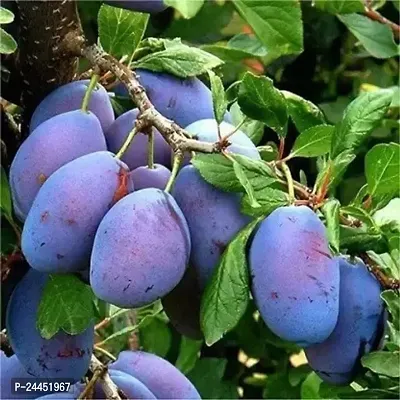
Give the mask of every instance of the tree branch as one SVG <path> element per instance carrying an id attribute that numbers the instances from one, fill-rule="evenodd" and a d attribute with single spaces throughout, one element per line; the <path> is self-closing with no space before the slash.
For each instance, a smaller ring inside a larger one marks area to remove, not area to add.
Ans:
<path id="1" fill-rule="evenodd" d="M 144 89 L 140 84 L 135 73 L 108 54 L 95 44 L 77 49 L 77 45 L 69 51 L 77 51 L 83 56 L 88 59 L 90 63 L 105 72 L 110 71 L 125 85 L 131 97 L 137 106 L 141 113 L 140 119 L 147 124 L 156 128 L 175 152 L 180 151 L 184 152 L 195 151 L 205 153 L 217 153 L 221 151 L 223 146 L 218 142 L 212 143 L 203 142 L 190 138 L 190 134 L 174 122 L 168 119 L 156 110 L 150 101 Z"/>
<path id="2" fill-rule="evenodd" d="M 365 4 L 365 8 L 364 15 L 373 20 L 389 26 L 392 30 L 394 34 L 397 39 L 400 37 L 400 25 L 397 24 L 389 20 L 382 15 L 377 11 L 375 10 L 370 6 L 368 1 L 366 1 Z"/>

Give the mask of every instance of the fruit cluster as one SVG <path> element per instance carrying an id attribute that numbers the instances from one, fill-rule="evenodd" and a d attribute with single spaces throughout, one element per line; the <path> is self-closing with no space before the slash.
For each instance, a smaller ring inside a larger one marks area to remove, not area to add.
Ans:
<path id="1" fill-rule="evenodd" d="M 82 105 L 89 81 L 76 81 L 59 88 L 46 97 L 33 114 L 30 133 L 13 160 L 10 171 L 10 182 L 15 213 L 24 224 L 21 244 L 23 253 L 31 269 L 15 289 L 8 306 L 7 330 L 15 356 L 8 360 L 6 377 L 11 377 L 21 370 L 36 377 L 67 377 L 76 382 L 86 373 L 93 345 L 93 325 L 76 337 L 61 333 L 48 340 L 41 337 L 36 329 L 36 316 L 43 288 L 52 273 L 88 273 L 91 287 L 98 298 L 122 308 L 141 307 L 160 299 L 171 322 L 180 333 L 195 338 L 201 337 L 199 326 L 200 298 L 227 245 L 236 234 L 251 220 L 240 212 L 240 195 L 221 191 L 207 183 L 187 159 L 176 177 L 171 194 L 164 190 L 170 178 L 171 150 L 159 132 L 154 132 L 153 162 L 148 165 L 148 133 L 136 135 L 128 150 L 120 156 L 119 152 L 133 128 L 139 111 L 131 110 L 115 119 L 109 95 L 99 84 L 91 95 L 87 110 Z M 338 384 L 348 383 L 355 377 L 361 356 L 377 347 L 381 338 L 385 315 L 378 283 L 361 262 L 353 266 L 345 257 L 333 257 L 330 252 L 324 226 L 315 213 L 305 206 L 290 206 L 277 209 L 261 222 L 249 247 L 249 257 L 253 297 L 263 320 L 274 333 L 305 348 L 310 365 L 324 380 Z M 218 141 L 217 123 L 213 118 L 212 96 L 209 89 L 197 78 L 181 79 L 165 74 L 138 70 L 139 79 L 156 108 L 167 117 L 175 121 L 200 140 L 210 142 Z M 142 352 L 123 352 L 111 367 L 111 378 L 132 398 L 199 398 L 197 391 L 185 377 L 166 361 Z M 231 136 L 228 151 L 260 160 L 257 149 L 244 132 L 238 130 Z M 235 130 L 228 113 L 219 128 L 223 136 Z"/>

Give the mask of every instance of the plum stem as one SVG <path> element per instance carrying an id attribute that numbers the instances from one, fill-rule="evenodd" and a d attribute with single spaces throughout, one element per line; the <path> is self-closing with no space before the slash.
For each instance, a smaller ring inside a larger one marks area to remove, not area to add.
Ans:
<path id="1" fill-rule="evenodd" d="M 174 155 L 173 165 L 171 175 L 169 179 L 165 188 L 165 192 L 169 193 L 174 183 L 179 170 L 179 168 L 183 159 L 183 153 L 178 151 Z"/>
<path id="2" fill-rule="evenodd" d="M 150 169 L 154 169 L 154 132 L 153 128 L 149 128 L 148 139 L 148 168 Z"/>
<path id="3" fill-rule="evenodd" d="M 84 112 L 88 112 L 89 103 L 91 96 L 91 95 L 97 84 L 100 78 L 100 76 L 99 75 L 94 73 L 91 78 L 88 86 L 83 99 L 81 109 Z"/>
<path id="4" fill-rule="evenodd" d="M 137 133 L 139 132 L 139 130 L 137 126 L 135 126 L 128 135 L 125 141 L 122 146 L 118 152 L 115 156 L 115 158 L 120 159 L 125 153 L 128 149 Z"/>
<path id="5" fill-rule="evenodd" d="M 290 204 L 293 204 L 295 200 L 294 184 L 290 169 L 289 168 L 286 163 L 282 162 L 281 165 L 282 171 L 283 171 L 287 182 L 288 188 L 289 200 Z"/>
<path id="6" fill-rule="evenodd" d="M 247 120 L 247 119 L 246 115 L 241 121 L 229 134 L 225 135 L 222 139 L 222 141 L 226 141 L 240 129 L 244 124 Z"/>
<path id="7" fill-rule="evenodd" d="M 94 350 L 99 352 L 101 353 L 113 361 L 116 361 L 116 357 L 112 354 L 106 350 L 101 347 L 97 346 L 94 346 Z"/>

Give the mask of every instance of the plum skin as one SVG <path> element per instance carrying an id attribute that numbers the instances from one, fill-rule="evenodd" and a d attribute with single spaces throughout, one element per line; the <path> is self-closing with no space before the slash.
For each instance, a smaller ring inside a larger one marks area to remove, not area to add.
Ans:
<path id="1" fill-rule="evenodd" d="M 324 342 L 308 347 L 305 351 L 309 364 L 324 381 L 337 385 L 345 385 L 350 383 L 355 377 L 361 366 L 360 361 L 362 356 L 378 348 L 383 332 L 383 327 L 385 319 L 385 312 L 382 299 L 380 297 L 380 286 L 378 282 L 369 272 L 363 263 L 359 262 L 354 265 L 347 261 L 344 257 L 339 257 L 340 271 L 340 294 L 338 322 L 333 332 Z"/>
<path id="2" fill-rule="evenodd" d="M 36 129 L 43 122 L 57 115 L 70 111 L 77 110 L 81 108 L 83 98 L 86 92 L 90 80 L 81 80 L 79 81 L 74 81 L 59 87 L 53 91 L 42 100 L 33 113 L 30 123 L 30 132 Z M 106 131 L 115 119 L 112 105 L 107 92 L 99 83 L 96 88 L 92 93 L 90 98 L 88 110 L 94 113 L 99 120 L 104 132 Z"/>
<path id="3" fill-rule="evenodd" d="M 154 106 L 162 115 L 174 121 L 183 128 L 194 122 L 203 119 L 214 117 L 212 97 L 210 89 L 200 80 L 194 77 L 183 79 L 167 73 L 155 72 L 143 69 L 137 69 L 136 71 L 140 83 L 146 90 L 147 95 Z M 117 85 L 114 90 L 117 95 L 127 95 L 125 87 L 121 85 Z M 228 122 L 231 122 L 230 114 L 227 112 L 224 119 Z"/>
<path id="4" fill-rule="evenodd" d="M 171 175 L 171 171 L 163 165 L 159 164 L 154 164 L 153 169 L 146 166 L 139 167 L 132 171 L 130 174 L 135 190 L 138 190 L 146 188 L 157 188 L 162 190 L 165 189 L 167 183 Z"/>
<path id="5" fill-rule="evenodd" d="M 126 1 L 120 0 L 109 0 L 104 2 L 109 5 L 129 10 L 139 12 L 154 13 L 158 13 L 164 11 L 167 7 L 162 0 L 124 0 Z"/>
<path id="6" fill-rule="evenodd" d="M 122 146 L 131 130 L 132 130 L 139 113 L 138 109 L 135 109 L 128 111 L 118 117 L 105 133 L 107 143 L 110 151 L 117 153 Z M 121 160 L 127 164 L 131 170 L 147 164 L 148 157 L 147 154 L 148 135 L 137 133 L 128 149 L 122 157 Z M 168 166 L 171 162 L 171 151 L 169 146 L 158 131 L 154 129 L 154 162 Z"/>
<path id="7" fill-rule="evenodd" d="M 15 213 L 20 220 L 24 221 L 40 188 L 46 179 L 59 168 L 69 162 L 81 156 L 94 152 L 107 150 L 105 138 L 99 121 L 93 113 L 76 110 L 52 117 L 41 124 L 30 134 L 20 147 L 13 160 L 10 170 L 10 185 Z"/>
<path id="8" fill-rule="evenodd" d="M 113 204 L 114 198 L 119 192 L 122 186 L 129 194 L 133 189 L 126 165 L 114 157 L 112 153 L 103 151 L 89 154 L 74 160 L 57 170 L 43 185 L 35 199 L 24 225 L 22 235 L 22 250 L 29 264 L 34 268 L 43 272 L 75 272 L 88 267 L 95 233 L 103 217 Z M 121 187 L 121 179 L 126 177 Z"/>
<path id="9" fill-rule="evenodd" d="M 240 213 L 240 195 L 233 193 L 226 193 L 214 187 L 205 181 L 194 167 L 189 165 L 183 168 L 178 175 L 172 193 L 183 213 L 188 223 L 192 242 L 191 263 L 196 270 L 201 290 L 205 287 L 223 252 L 230 241 L 251 219 Z"/>
<path id="10" fill-rule="evenodd" d="M 187 266 L 191 246 L 189 231 L 185 218 L 171 195 L 158 189 L 148 188 L 133 193 L 120 200 L 105 216 L 100 224 L 95 237 L 91 259 L 90 282 L 93 290 L 97 297 L 120 307 L 139 307 L 150 303 L 165 295 L 175 287 L 182 278 Z"/>
<path id="11" fill-rule="evenodd" d="M 276 209 L 261 223 L 250 246 L 249 257 L 252 280 L 252 291 L 255 302 L 263 320 L 274 333 L 285 340 L 292 341 L 303 347 L 324 341 L 332 332 L 337 322 L 340 274 L 337 260 L 331 257 L 328 246 L 325 227 L 313 211 L 305 206 L 290 206 Z"/>
<path id="12" fill-rule="evenodd" d="M 29 374 L 39 378 L 64 378 L 75 382 L 81 379 L 88 369 L 94 341 L 94 324 L 92 324 L 81 334 L 72 336 L 60 331 L 49 340 L 42 338 L 36 327 L 36 317 L 43 291 L 48 279 L 49 275 L 31 269 L 23 278 L 14 291 L 8 306 L 6 320 L 7 331 L 11 346 L 19 360 Z"/>
<path id="13" fill-rule="evenodd" d="M 200 399 L 200 396 L 193 384 L 174 366 L 167 361 L 155 355 L 141 351 L 122 351 L 119 355 L 117 361 L 111 363 L 109 367 L 111 371 L 116 370 L 124 372 L 133 376 L 140 380 L 158 399 Z"/>

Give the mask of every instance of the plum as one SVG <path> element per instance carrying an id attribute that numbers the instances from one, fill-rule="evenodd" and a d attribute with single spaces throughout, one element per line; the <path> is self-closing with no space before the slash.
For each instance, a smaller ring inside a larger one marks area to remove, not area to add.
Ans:
<path id="1" fill-rule="evenodd" d="M 10 185 L 15 213 L 20 220 L 24 221 L 41 186 L 50 175 L 63 165 L 81 156 L 94 152 L 107 150 L 105 138 L 99 121 L 93 113 L 76 110 L 54 116 L 38 126 L 21 145 L 11 165 L 10 172 Z"/>
<path id="2" fill-rule="evenodd" d="M 195 340 L 202 339 L 203 337 L 200 326 L 200 315 L 201 293 L 195 269 L 189 265 L 182 279 L 174 289 L 164 297 L 162 299 L 162 303 L 164 311 L 167 315 L 173 327 L 181 334 Z"/>
<path id="3" fill-rule="evenodd" d="M 136 190 L 147 188 L 153 188 L 164 189 L 171 175 L 171 171 L 163 165 L 159 164 L 154 164 L 153 169 L 146 166 L 139 167 L 134 170 L 130 173 L 135 189 Z"/>
<path id="4" fill-rule="evenodd" d="M 138 379 L 131 375 L 121 371 L 115 369 L 110 369 L 109 372 L 112 381 L 116 384 L 119 389 L 121 389 L 128 399 L 154 399 L 156 398 L 152 392 Z M 105 395 L 102 389 L 98 383 L 95 388 L 95 392 L 94 394 L 96 399 L 106 399 Z"/>
<path id="5" fill-rule="evenodd" d="M 132 11 L 149 13 L 153 14 L 154 13 L 158 13 L 164 11 L 167 7 L 162 0 L 124 0 L 126 1 L 120 0 L 109 0 L 104 2 L 110 5 Z"/>
<path id="6" fill-rule="evenodd" d="M 112 153 L 103 151 L 89 154 L 78 158 L 63 166 L 54 173 L 50 177 L 43 185 L 35 199 L 26 219 L 22 234 L 22 250 L 29 264 L 34 268 L 43 272 L 74 272 L 89 267 L 90 255 L 96 230 L 102 219 L 111 206 L 124 195 L 133 190 L 127 166 L 114 157 Z"/>
<path id="7" fill-rule="evenodd" d="M 325 227 L 314 212 L 306 206 L 290 206 L 276 209 L 267 218 L 263 220 L 251 243 L 249 255 L 250 267 L 252 278 L 252 293 L 261 316 L 269 328 L 280 337 L 304 347 L 324 341 L 332 332 L 337 322 L 339 306 L 339 287 L 340 275 L 337 259 L 332 257 L 329 250 Z"/>
<path id="8" fill-rule="evenodd" d="M 1 384 L 0 389 L 1 389 L 0 396 L 1 399 L 21 399 L 36 398 L 37 395 L 33 392 L 24 394 L 21 393 L 17 394 L 13 394 L 12 390 L 13 388 L 11 379 L 16 378 L 20 379 L 23 378 L 32 378 L 33 376 L 28 373 L 20 362 L 15 354 L 11 357 L 7 357 L 3 351 L 0 351 L 0 356 L 1 372 L 0 376 L 1 380 Z"/>
<path id="9" fill-rule="evenodd" d="M 119 355 L 117 360 L 109 366 L 110 370 L 118 370 L 133 376 L 138 379 L 159 399 L 200 399 L 200 396 L 196 389 L 190 381 L 174 366 L 167 361 L 155 355 L 141 351 L 122 351 Z"/>
<path id="10" fill-rule="evenodd" d="M 324 342 L 310 346 L 305 351 L 310 366 L 326 382 L 338 385 L 347 385 L 354 379 L 361 366 L 360 361 L 361 357 L 369 352 L 377 349 L 382 336 L 385 316 L 383 302 L 380 297 L 380 286 L 378 282 L 369 272 L 361 261 L 354 265 L 347 261 L 344 257 L 339 257 L 340 271 L 340 294 L 338 323 L 332 333 Z"/>
<path id="11" fill-rule="evenodd" d="M 232 144 L 226 149 L 230 152 L 243 155 L 256 160 L 260 160 L 261 158 L 256 147 L 249 137 L 242 131 L 238 130 L 228 139 Z M 212 143 L 218 141 L 218 125 L 215 119 L 201 119 L 189 125 L 185 128 L 188 132 L 197 137 L 201 141 Z M 220 131 L 222 137 L 232 132 L 236 128 L 228 122 L 222 122 L 220 125 Z"/>
<path id="12" fill-rule="evenodd" d="M 202 81 L 195 77 L 183 79 L 167 73 L 154 72 L 142 69 L 137 69 L 138 78 L 141 84 L 145 89 L 150 100 L 157 110 L 166 117 L 174 121 L 181 126 L 185 127 L 194 122 L 202 119 L 214 117 L 212 95 L 210 90 Z M 114 90 L 117 95 L 127 95 L 126 89 L 121 85 L 117 85 Z M 231 122 L 230 114 L 226 112 L 225 119 L 227 122 Z"/>
<path id="13" fill-rule="evenodd" d="M 81 109 L 82 101 L 88 86 L 90 80 L 80 80 L 69 83 L 58 88 L 45 97 L 36 108 L 32 116 L 30 123 L 30 132 L 36 129 L 43 122 L 55 116 L 66 112 Z M 113 122 L 115 118 L 111 102 L 108 94 L 104 87 L 98 84 L 96 89 L 92 92 L 88 107 L 89 111 L 93 112 L 99 120 L 103 130 L 105 132 Z"/>
<path id="14" fill-rule="evenodd" d="M 37 313 L 44 288 L 50 275 L 31 269 L 23 278 L 14 291 L 7 309 L 6 325 L 8 337 L 12 348 L 21 363 L 28 373 L 38 378 L 62 378 L 76 382 L 84 376 L 88 368 L 94 341 L 94 325 L 89 326 L 83 333 L 76 335 L 70 335 L 60 331 L 49 340 L 42 338 L 36 326 Z"/>
<path id="15" fill-rule="evenodd" d="M 128 135 L 133 128 L 138 115 L 138 109 L 133 109 L 119 116 L 105 133 L 108 146 L 110 151 L 117 153 L 119 151 Z M 137 134 L 134 138 L 129 148 L 121 158 L 131 169 L 133 169 L 147 164 L 147 147 L 148 139 L 146 135 L 141 134 Z M 158 131 L 154 130 L 154 162 L 169 166 L 171 162 L 171 151 L 169 146 Z"/>
<path id="16" fill-rule="evenodd" d="M 197 272 L 201 289 L 204 288 L 226 247 L 234 236 L 249 222 L 250 218 L 240 213 L 240 195 L 235 193 L 226 193 L 214 187 L 205 181 L 194 167 L 189 165 L 183 168 L 178 175 L 172 193 L 183 213 L 188 223 L 192 242 L 191 263 Z"/>
<path id="17" fill-rule="evenodd" d="M 99 226 L 95 237 L 91 259 L 90 282 L 95 295 L 105 301 L 124 308 L 139 307 L 151 303 L 170 292 L 183 277 L 187 264 L 190 252 L 190 238 L 187 223 L 181 211 L 170 194 L 155 188 L 148 188 L 133 193 L 118 202 L 105 216 Z"/>
<path id="18" fill-rule="evenodd" d="M 79 395 L 83 392 L 84 388 L 84 385 L 80 383 L 76 383 L 76 384 L 70 386 L 69 390 L 66 392 L 59 392 L 45 395 L 37 398 L 37 400 L 44 399 L 78 399 Z"/>

